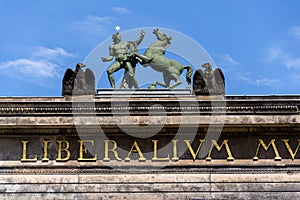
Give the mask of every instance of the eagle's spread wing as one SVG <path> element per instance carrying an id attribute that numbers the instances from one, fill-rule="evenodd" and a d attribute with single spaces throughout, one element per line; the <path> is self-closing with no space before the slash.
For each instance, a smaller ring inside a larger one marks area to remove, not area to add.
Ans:
<path id="1" fill-rule="evenodd" d="M 214 71 L 214 75 L 215 77 L 217 90 L 222 93 L 225 94 L 225 78 L 223 73 L 221 69 L 220 68 L 216 68 Z"/>
<path id="2" fill-rule="evenodd" d="M 203 72 L 201 69 L 197 69 L 199 70 L 196 70 L 194 75 L 193 78 L 193 89 L 194 91 L 198 91 L 203 92 L 203 91 L 206 87 L 206 85 Z"/>
<path id="3" fill-rule="evenodd" d="M 72 69 L 68 68 L 65 73 L 63 78 L 62 85 L 62 93 L 63 97 L 65 95 L 71 95 L 72 93 L 73 86 L 74 82 L 74 79 L 76 75 L 74 71 Z"/>

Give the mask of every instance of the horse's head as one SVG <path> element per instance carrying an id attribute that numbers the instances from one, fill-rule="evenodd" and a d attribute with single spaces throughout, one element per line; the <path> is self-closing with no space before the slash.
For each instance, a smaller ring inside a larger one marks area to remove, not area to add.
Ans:
<path id="1" fill-rule="evenodd" d="M 165 54 L 165 50 L 170 46 L 171 42 L 170 42 L 172 38 L 171 36 L 167 36 L 166 34 L 161 32 L 156 28 L 153 31 L 153 35 L 154 33 L 157 37 L 157 41 L 153 42 L 150 46 L 146 51 L 144 55 L 148 56 L 153 57 L 154 54 L 163 55 Z"/>
<path id="2" fill-rule="evenodd" d="M 167 36 L 166 34 L 161 32 L 161 31 L 158 30 L 158 28 L 155 28 L 153 31 L 153 35 L 154 33 L 157 37 L 157 39 L 161 41 L 168 40 L 169 43 L 172 38 L 171 36 Z"/>

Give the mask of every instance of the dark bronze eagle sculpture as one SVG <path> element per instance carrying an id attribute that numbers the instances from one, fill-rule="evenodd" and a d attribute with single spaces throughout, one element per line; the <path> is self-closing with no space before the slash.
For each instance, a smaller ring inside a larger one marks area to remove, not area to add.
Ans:
<path id="1" fill-rule="evenodd" d="M 206 63 L 201 66 L 206 70 L 202 71 L 201 69 L 196 70 L 196 71 L 193 77 L 193 90 L 196 95 L 202 95 L 206 96 L 215 95 L 225 95 L 225 80 L 224 75 L 221 69 L 217 68 L 213 71 L 210 63 Z"/>
<path id="2" fill-rule="evenodd" d="M 87 68 L 84 72 L 82 68 L 86 67 L 86 65 L 82 63 L 77 63 L 75 71 L 69 68 L 66 71 L 63 78 L 62 85 L 62 94 L 63 96 L 68 95 L 94 95 L 95 93 L 95 77 L 93 71 L 89 68 Z"/>

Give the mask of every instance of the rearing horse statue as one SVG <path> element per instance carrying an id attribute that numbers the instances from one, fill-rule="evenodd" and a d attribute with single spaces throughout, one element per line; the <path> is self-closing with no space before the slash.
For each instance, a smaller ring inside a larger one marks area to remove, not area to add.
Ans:
<path id="1" fill-rule="evenodd" d="M 135 54 L 136 58 L 140 60 L 141 63 L 144 67 L 149 66 L 156 71 L 163 73 L 163 77 L 164 83 L 159 82 L 157 81 L 150 86 L 152 88 L 157 86 L 155 85 L 160 85 L 167 88 L 173 88 L 181 84 L 180 76 L 185 68 L 187 70 L 186 75 L 186 81 L 189 88 L 191 84 L 191 78 L 193 71 L 192 66 L 184 66 L 175 60 L 170 59 L 164 56 L 166 48 L 170 46 L 172 38 L 171 36 L 167 36 L 166 34 L 161 32 L 156 28 L 153 32 L 157 37 L 157 41 L 151 44 L 149 48 L 145 51 L 144 55 Z M 170 85 L 172 80 L 176 82 L 172 85 Z"/>

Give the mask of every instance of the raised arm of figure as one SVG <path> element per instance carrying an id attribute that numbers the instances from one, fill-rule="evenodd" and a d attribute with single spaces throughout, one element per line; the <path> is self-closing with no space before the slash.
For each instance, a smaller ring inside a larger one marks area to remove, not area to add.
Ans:
<path id="1" fill-rule="evenodd" d="M 142 30 L 141 30 L 139 38 L 135 41 L 138 46 L 142 41 L 145 35 L 145 32 Z"/>

